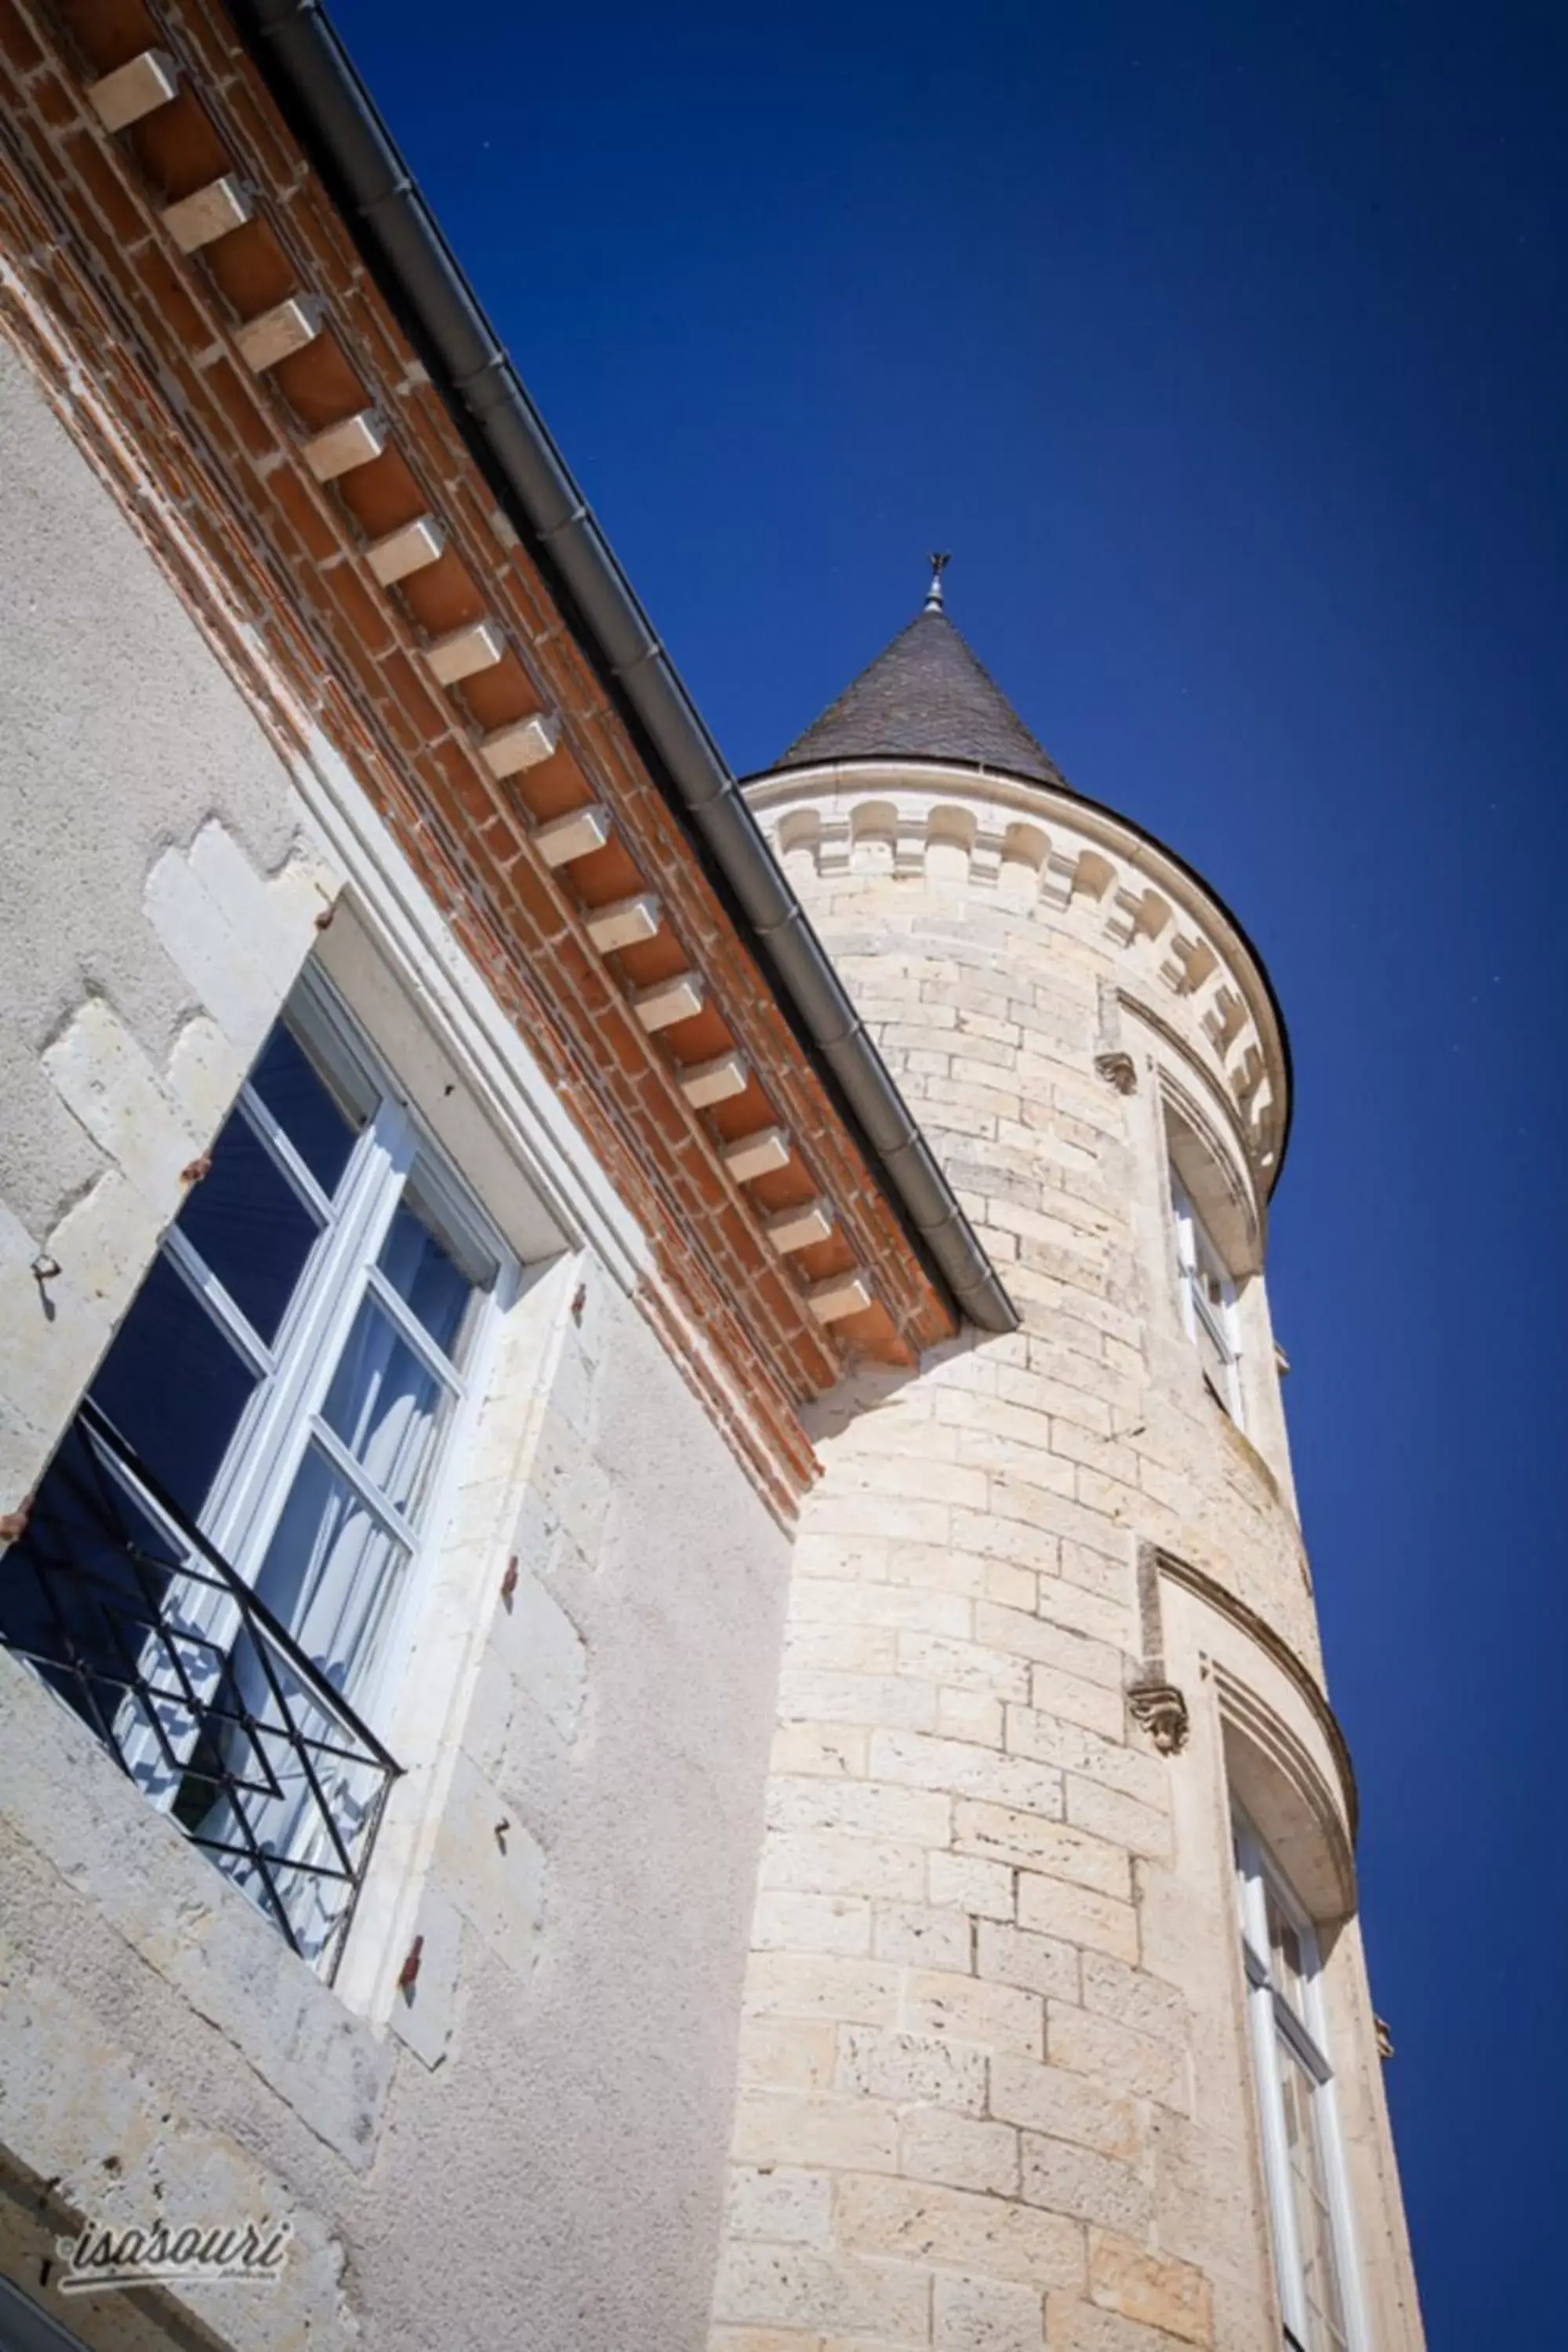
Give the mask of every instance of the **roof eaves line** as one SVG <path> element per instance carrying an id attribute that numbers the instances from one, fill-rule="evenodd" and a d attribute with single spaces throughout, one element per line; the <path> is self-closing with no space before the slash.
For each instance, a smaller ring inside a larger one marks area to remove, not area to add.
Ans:
<path id="1" fill-rule="evenodd" d="M 323 177 L 353 198 L 344 214 L 353 233 L 368 240 L 371 271 L 437 362 L 433 374 L 460 426 L 469 419 L 503 494 L 520 509 L 530 537 L 552 557 L 601 662 L 627 701 L 659 785 L 699 828 L 794 1007 L 808 1051 L 883 1176 L 893 1205 L 945 1289 L 984 1330 L 1013 1331 L 1020 1318 L 778 867 L 743 797 L 507 354 L 319 0 L 227 0 L 230 14 Z M 879 1145 L 876 1129 L 894 1104 L 899 1140 Z"/>

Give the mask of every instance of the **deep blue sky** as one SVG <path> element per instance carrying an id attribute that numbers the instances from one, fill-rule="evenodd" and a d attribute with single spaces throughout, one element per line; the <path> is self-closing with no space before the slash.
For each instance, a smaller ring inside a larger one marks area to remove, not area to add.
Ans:
<path id="1" fill-rule="evenodd" d="M 1297 1127 L 1274 1220 L 1271 1286 L 1331 1676 L 1363 1791 L 1363 1889 L 1375 1994 L 1398 2045 L 1388 2076 L 1433 2352 L 1563 2344 L 1564 1901 L 1558 1790 L 1565 1770 L 1563 1083 L 1568 310 L 1563 124 L 1568 112 L 1568 10 L 1495 0 L 1173 5 L 1167 0 L 573 9 L 338 0 L 336 17 L 718 738 L 738 769 L 763 765 L 913 612 L 929 545 L 952 548 L 951 613 L 1074 782 L 1145 823 L 1211 877 L 1265 952 L 1290 1021 L 1298 1070 Z"/>

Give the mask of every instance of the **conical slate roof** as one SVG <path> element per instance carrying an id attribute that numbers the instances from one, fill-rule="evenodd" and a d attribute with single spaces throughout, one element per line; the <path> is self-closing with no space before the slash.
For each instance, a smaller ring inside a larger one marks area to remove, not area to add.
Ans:
<path id="1" fill-rule="evenodd" d="M 778 764 L 784 768 L 866 756 L 942 759 L 985 765 L 1059 787 L 1064 780 L 939 604 L 929 599 L 926 606 L 789 748 Z"/>

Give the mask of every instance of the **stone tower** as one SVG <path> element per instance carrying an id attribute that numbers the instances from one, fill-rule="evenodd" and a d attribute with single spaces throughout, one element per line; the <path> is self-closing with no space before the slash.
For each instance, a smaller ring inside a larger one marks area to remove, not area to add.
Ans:
<path id="1" fill-rule="evenodd" d="M 1173 2347 L 1413 2352 L 1422 2341 L 1356 1916 L 1354 1780 L 1324 1689 L 1309 1568 L 1297 1520 L 1264 1269 L 1268 1206 L 1289 1129 L 1289 1051 L 1268 979 L 1237 924 L 1196 875 L 1136 824 L 1070 790 L 944 614 L 939 565 L 923 611 L 749 793 L 752 803 L 1018 1308 L 1013 1335 L 969 1338 L 903 1378 L 874 1370 L 816 1432 L 825 1473 L 800 1522 L 752 1953 L 732 2181 L 713 2339 L 724 2351 L 1156 2352 Z"/>

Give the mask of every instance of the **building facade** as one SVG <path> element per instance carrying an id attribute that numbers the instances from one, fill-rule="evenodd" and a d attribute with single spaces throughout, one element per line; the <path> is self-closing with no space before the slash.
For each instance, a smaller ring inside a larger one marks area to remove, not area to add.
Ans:
<path id="1" fill-rule="evenodd" d="M 7 845 L 0 920 L 0 2346 L 151 2346 L 779 2352 L 1299 2346 L 1405 2352 L 1421 2341 L 1355 1919 L 1353 1783 L 1323 1688 L 1261 1270 L 1289 1107 L 1284 1037 L 1257 957 L 1205 887 L 1137 829 L 1070 792 L 932 604 L 775 771 L 742 793 L 724 768 L 325 19 L 289 0 L 0 0 L 0 776 Z M 270 2267 L 216 2275 L 196 2242 L 250 2228 Z"/>
<path id="2" fill-rule="evenodd" d="M 1355 1916 L 1353 1778 L 1324 1689 L 1263 1274 L 1268 1198 L 1286 1146 L 1289 1071 L 1268 980 L 1234 919 L 1190 869 L 1129 822 L 1072 793 L 946 618 L 939 567 L 925 608 L 749 795 L 1021 1314 L 1018 1330 L 944 1344 L 910 1377 L 867 1366 L 810 1416 L 824 1470 L 801 1509 L 748 1986 L 718 2344 L 743 2352 L 815 2342 L 917 2343 L 1019 2352 L 1045 2341 L 1078 2352 L 1193 2345 L 1415 2347 L 1422 2342 Z"/>

